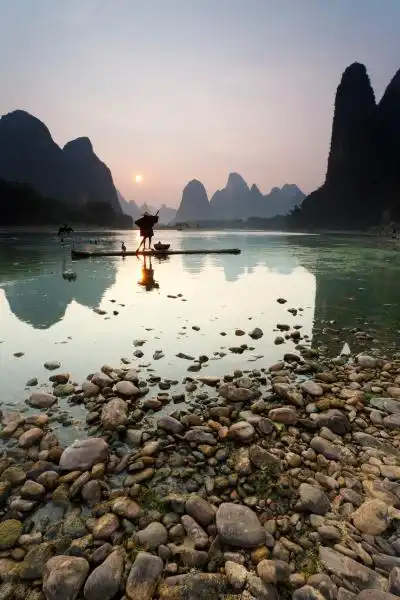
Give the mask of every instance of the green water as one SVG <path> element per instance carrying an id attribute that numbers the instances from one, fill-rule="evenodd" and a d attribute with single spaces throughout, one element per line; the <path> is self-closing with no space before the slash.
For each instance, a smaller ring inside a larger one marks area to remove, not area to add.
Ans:
<path id="1" fill-rule="evenodd" d="M 291 340 L 280 346 L 274 344 L 277 323 L 300 326 L 307 345 L 325 345 L 329 354 L 338 355 L 346 341 L 352 350 L 374 347 L 391 353 L 399 343 L 400 314 L 399 305 L 400 279 L 399 245 L 392 240 L 382 241 L 373 238 L 305 236 L 254 232 L 190 232 L 164 231 L 158 238 L 170 242 L 173 249 L 237 247 L 243 251 L 240 255 L 174 256 L 162 261 L 152 260 L 153 277 L 156 285 L 149 289 L 139 283 L 144 260 L 134 257 L 117 257 L 71 262 L 69 241 L 63 246 L 53 233 L 1 233 L 0 238 L 0 386 L 3 405 L 23 403 L 29 392 L 24 385 L 29 378 L 37 377 L 41 386 L 46 387 L 50 373 L 42 367 L 46 360 L 60 360 L 62 371 L 69 371 L 78 383 L 105 363 L 119 367 L 124 356 L 145 370 L 153 367 L 160 376 L 180 379 L 186 375 L 189 362 L 176 357 L 179 351 L 193 356 L 206 355 L 211 359 L 201 372 L 205 374 L 224 374 L 236 368 L 250 369 L 268 366 L 296 346 Z M 90 240 L 98 239 L 98 247 L 118 250 L 123 240 L 130 250 L 137 245 L 137 232 L 93 233 L 75 233 L 75 245 L 91 249 Z M 135 339 L 146 339 L 141 360 L 133 357 Z M 246 334 L 256 326 L 263 330 L 264 336 L 255 342 Z M 369 332 L 371 339 L 366 342 L 356 336 L 353 327 Z M 245 344 L 252 347 L 239 355 L 230 352 L 228 348 Z M 69 281 L 61 276 L 67 271 L 76 274 L 76 279 Z M 152 354 L 161 349 L 165 357 L 155 361 Z M 246 335 L 239 337 L 234 334 L 237 328 L 244 330 Z M 294 317 L 287 308 L 301 309 Z M 288 300 L 285 304 L 276 303 L 278 296 Z M 105 316 L 95 313 L 96 308 L 106 311 Z M 13 355 L 18 352 L 25 353 L 19 359 Z"/>

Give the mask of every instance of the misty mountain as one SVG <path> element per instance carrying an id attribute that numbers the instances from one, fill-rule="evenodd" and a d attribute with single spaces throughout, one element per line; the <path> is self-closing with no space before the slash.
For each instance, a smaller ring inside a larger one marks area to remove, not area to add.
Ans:
<path id="1" fill-rule="evenodd" d="M 181 202 L 176 215 L 176 222 L 184 222 L 209 220 L 212 219 L 212 209 L 208 199 L 206 190 L 203 184 L 199 180 L 194 179 L 187 184 L 183 190 Z"/>
<path id="2" fill-rule="evenodd" d="M 326 175 L 324 184 L 306 198 L 294 216 L 293 224 L 305 226 L 357 229 L 379 224 L 383 221 L 400 220 L 400 70 L 392 79 L 378 104 L 365 65 L 353 62 L 344 72 L 336 92 L 330 148 Z"/>
<path id="3" fill-rule="evenodd" d="M 186 222 L 206 220 L 224 221 L 243 220 L 254 217 L 269 218 L 279 215 L 287 215 L 298 205 L 302 202 L 305 195 L 295 184 L 285 184 L 282 188 L 274 187 L 269 194 L 263 195 L 257 185 L 253 184 L 250 188 L 242 176 L 236 173 L 230 173 L 225 188 L 216 191 L 207 206 L 207 195 L 204 187 L 200 182 L 196 182 L 196 186 L 192 188 L 193 181 L 186 186 L 176 218 L 176 222 Z"/>
<path id="4" fill-rule="evenodd" d="M 87 219 L 94 214 L 94 223 L 101 212 L 100 222 L 111 225 L 117 223 L 121 226 L 128 223 L 122 212 L 110 170 L 95 154 L 90 140 L 85 136 L 69 142 L 62 149 L 55 143 L 46 125 L 37 118 L 22 110 L 17 110 L 0 117 L 0 179 L 13 184 L 20 184 L 19 188 L 13 188 L 14 194 L 23 204 L 25 214 L 20 216 L 25 220 L 31 211 L 33 216 L 43 198 L 48 216 L 53 221 L 50 199 L 62 204 L 58 209 L 60 215 L 73 215 L 74 221 L 79 220 L 80 213 L 84 223 L 88 223 Z M 7 207 L 7 201 L 2 198 L 4 222 L 18 218 L 16 207 Z M 34 200 L 35 212 L 29 203 L 29 199 Z M 8 216 L 5 214 L 4 207 L 10 208 Z"/>
<path id="5" fill-rule="evenodd" d="M 121 194 L 117 189 L 117 193 L 122 210 L 126 214 L 131 216 L 134 221 L 140 217 L 146 211 L 153 214 L 159 211 L 159 223 L 165 225 L 166 225 L 174 221 L 176 214 L 176 209 L 167 206 L 163 203 L 159 208 L 145 203 L 140 206 L 138 206 L 134 200 L 128 201 Z"/>

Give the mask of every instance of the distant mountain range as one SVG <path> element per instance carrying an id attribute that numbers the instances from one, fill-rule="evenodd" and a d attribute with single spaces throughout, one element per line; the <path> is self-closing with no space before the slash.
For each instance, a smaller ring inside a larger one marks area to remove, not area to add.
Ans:
<path id="1" fill-rule="evenodd" d="M 392 221 L 400 222 L 400 69 L 395 75 L 386 89 L 380 102 L 376 103 L 374 92 L 365 65 L 353 62 L 344 72 L 336 93 L 331 142 L 326 175 L 324 184 L 305 199 L 300 209 L 296 211 L 289 223 L 290 226 L 349 229 L 362 229 Z"/>
<path id="2" fill-rule="evenodd" d="M 134 221 L 146 211 L 153 214 L 159 211 L 159 223 L 165 225 L 166 225 L 174 221 L 176 214 L 176 209 L 167 206 L 163 203 L 159 208 L 145 203 L 139 206 L 133 200 L 127 201 L 117 189 L 118 198 L 123 212 L 127 215 L 131 216 Z"/>
<path id="3" fill-rule="evenodd" d="M 269 194 L 263 195 L 255 184 L 250 188 L 243 178 L 238 173 L 230 173 L 226 187 L 215 192 L 209 201 L 204 185 L 199 180 L 193 180 L 187 184 L 183 191 L 182 199 L 175 218 L 176 222 L 219 221 L 245 220 L 253 217 L 262 218 L 270 218 L 280 215 L 286 215 L 303 201 L 305 195 L 295 184 L 285 184 L 282 188 L 274 187 Z"/>
<path id="4" fill-rule="evenodd" d="M 65 219 L 80 223 L 123 227 L 132 225 L 131 219 L 123 214 L 116 191 L 110 170 L 95 154 L 90 140 L 84 136 L 69 142 L 62 148 L 55 143 L 47 127 L 37 118 L 22 110 L 16 110 L 0 118 L 0 194 L 1 207 L 0 216 L 0 224 L 36 224 L 40 212 L 40 224 L 57 223 Z"/>

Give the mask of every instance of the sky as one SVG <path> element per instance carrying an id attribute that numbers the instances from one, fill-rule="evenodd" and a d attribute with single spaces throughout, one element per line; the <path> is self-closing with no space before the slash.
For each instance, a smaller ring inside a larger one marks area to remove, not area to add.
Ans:
<path id="1" fill-rule="evenodd" d="M 111 168 L 115 184 L 125 198 L 155 204 L 178 206 L 184 185 L 194 177 L 203 182 L 209 195 L 225 185 L 229 172 L 239 172 L 249 184 L 256 183 L 264 194 L 285 183 L 295 183 L 308 194 L 324 180 L 331 131 L 334 94 L 344 68 L 356 60 L 366 64 L 378 100 L 400 65 L 400 0 L 7 0 L 0 0 L 0 115 L 16 109 L 25 109 L 45 122 L 59 146 L 79 136 L 89 136 L 98 156 Z M 142 182 L 135 183 L 135 175 L 142 175 Z"/>

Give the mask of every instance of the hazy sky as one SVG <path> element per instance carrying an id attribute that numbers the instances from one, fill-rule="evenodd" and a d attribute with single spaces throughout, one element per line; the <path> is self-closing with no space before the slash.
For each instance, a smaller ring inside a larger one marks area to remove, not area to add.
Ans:
<path id="1" fill-rule="evenodd" d="M 19 108 L 27 110 L 45 122 L 59 145 L 84 134 L 91 139 L 97 154 L 111 168 L 116 185 L 127 199 L 177 205 L 185 182 L 196 177 L 204 183 L 209 194 L 224 186 L 229 172 L 238 171 L 249 183 L 256 182 L 263 192 L 286 182 L 296 183 L 307 193 L 323 182 L 328 152 L 335 90 L 345 66 L 357 60 L 366 64 L 378 99 L 400 65 L 400 0 L 0 0 L 0 114 Z M 134 174 L 143 174 L 142 184 L 134 184 Z"/>

